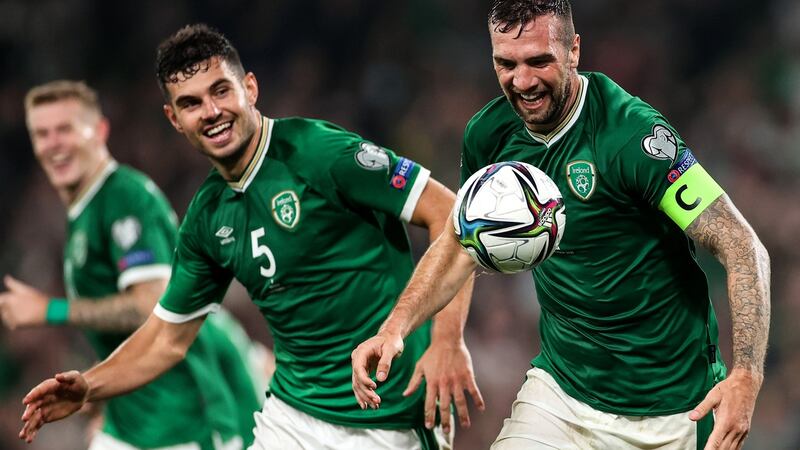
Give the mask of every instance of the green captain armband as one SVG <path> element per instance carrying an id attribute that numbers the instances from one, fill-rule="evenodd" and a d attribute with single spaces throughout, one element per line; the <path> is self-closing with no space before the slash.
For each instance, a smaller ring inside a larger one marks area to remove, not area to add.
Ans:
<path id="1" fill-rule="evenodd" d="M 710 175 L 698 164 L 694 164 L 678 177 L 666 191 L 659 204 L 659 209 L 665 212 L 683 231 L 715 200 L 724 193 L 722 189 Z"/>
<path id="2" fill-rule="evenodd" d="M 49 301 L 46 312 L 46 321 L 48 324 L 57 325 L 67 323 L 69 312 L 69 301 L 65 298 L 51 298 Z"/>

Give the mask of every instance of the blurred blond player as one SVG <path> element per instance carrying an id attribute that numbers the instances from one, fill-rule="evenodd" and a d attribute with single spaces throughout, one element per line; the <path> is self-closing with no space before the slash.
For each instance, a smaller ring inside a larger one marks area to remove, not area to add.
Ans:
<path id="1" fill-rule="evenodd" d="M 5 277 L 6 292 L 0 294 L 0 308 L 4 324 L 10 328 L 50 325 L 74 326 L 83 330 L 100 358 L 105 358 L 139 326 L 150 313 L 163 292 L 170 275 L 170 263 L 177 235 L 177 219 L 167 201 L 152 181 L 139 172 L 117 163 L 110 155 L 106 146 L 110 126 L 102 114 L 96 93 L 84 83 L 66 80 L 53 82 L 31 89 L 25 100 L 28 127 L 35 155 L 67 209 L 67 238 L 64 254 L 64 278 L 68 298 L 53 298 L 10 276 Z M 235 345 L 221 328 L 210 322 L 200 331 L 198 341 L 187 351 L 186 360 L 142 388 L 111 400 L 105 405 L 102 430 L 91 441 L 90 450 L 148 448 L 237 450 L 252 441 L 253 413 L 260 405 L 245 361 L 234 351 Z"/>

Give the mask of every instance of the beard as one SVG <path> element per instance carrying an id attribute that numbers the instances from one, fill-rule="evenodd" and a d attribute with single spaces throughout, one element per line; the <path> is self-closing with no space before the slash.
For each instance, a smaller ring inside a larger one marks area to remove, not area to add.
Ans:
<path id="1" fill-rule="evenodd" d="M 550 97 L 550 103 L 544 111 L 535 113 L 521 107 L 516 100 L 519 98 L 520 94 L 507 92 L 506 96 L 513 107 L 517 115 L 528 125 L 539 126 L 551 124 L 555 125 L 557 120 L 561 118 L 565 112 L 566 105 L 571 95 L 572 87 L 569 78 L 565 78 L 564 83 L 555 90 L 552 90 L 546 95 Z"/>

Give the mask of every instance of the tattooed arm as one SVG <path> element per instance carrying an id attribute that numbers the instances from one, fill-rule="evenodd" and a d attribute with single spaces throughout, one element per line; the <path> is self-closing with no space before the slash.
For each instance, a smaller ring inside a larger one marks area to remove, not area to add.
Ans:
<path id="1" fill-rule="evenodd" d="M 727 271 L 727 282 L 732 321 L 733 367 L 727 379 L 716 386 L 689 416 L 697 421 L 711 410 L 715 410 L 715 427 L 709 439 L 707 448 L 739 448 L 748 432 L 757 394 L 763 380 L 763 369 L 767 345 L 770 313 L 770 265 L 768 253 L 752 229 L 727 195 L 723 194 L 688 226 L 687 235 L 707 249 L 718 258 Z"/>
<path id="2" fill-rule="evenodd" d="M 68 323 L 77 327 L 105 331 L 118 331 L 122 332 L 133 331 L 143 324 L 153 310 L 158 300 L 166 289 L 167 279 L 157 279 L 133 284 L 123 292 L 99 300 L 89 299 L 78 299 L 71 302 Z"/>
<path id="3" fill-rule="evenodd" d="M 77 327 L 101 331 L 128 332 L 136 330 L 148 317 L 166 287 L 167 279 L 157 279 L 133 284 L 124 291 L 101 299 L 75 299 L 69 302 L 69 311 L 66 323 Z M 4 281 L 8 290 L 0 295 L 0 310 L 4 324 L 11 329 L 25 327 L 46 325 L 47 310 L 50 299 L 48 295 L 10 276 L 6 276 Z"/>

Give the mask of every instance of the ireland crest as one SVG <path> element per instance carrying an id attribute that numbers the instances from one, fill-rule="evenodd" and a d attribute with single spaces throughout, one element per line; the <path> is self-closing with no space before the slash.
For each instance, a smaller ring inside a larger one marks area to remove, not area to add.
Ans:
<path id="1" fill-rule="evenodd" d="M 300 211 L 300 207 L 299 200 L 295 192 L 290 190 L 286 190 L 279 193 L 272 198 L 272 210 L 273 216 L 276 222 L 283 227 L 289 229 L 293 229 L 299 221 Z"/>
<path id="2" fill-rule="evenodd" d="M 579 160 L 568 163 L 566 167 L 567 177 L 568 183 L 571 190 L 580 200 L 585 201 L 593 194 L 595 188 L 596 176 L 595 166 L 591 162 Z"/>

